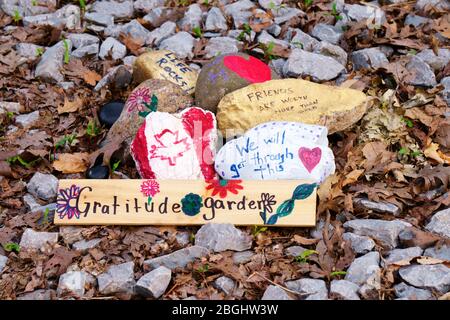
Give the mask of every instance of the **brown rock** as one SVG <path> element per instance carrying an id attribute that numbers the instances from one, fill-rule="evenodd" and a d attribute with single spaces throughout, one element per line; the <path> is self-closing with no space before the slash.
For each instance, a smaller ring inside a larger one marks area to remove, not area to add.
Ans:
<path id="1" fill-rule="evenodd" d="M 215 112 L 216 112 L 219 101 L 227 94 L 251 84 L 257 83 L 280 78 L 269 66 L 257 58 L 240 53 L 222 55 L 215 58 L 203 67 L 198 77 L 195 95 L 196 106 Z"/>
<path id="2" fill-rule="evenodd" d="M 155 51 L 147 52 L 139 56 L 134 63 L 133 68 L 133 78 L 135 83 L 138 84 L 148 79 L 158 79 L 167 80 L 180 86 L 187 93 L 192 95 L 195 91 L 195 86 L 197 81 L 198 71 L 194 70 L 184 63 L 184 61 L 176 57 L 175 54 L 167 50 Z"/>
<path id="3" fill-rule="evenodd" d="M 328 128 L 329 134 L 346 129 L 360 119 L 366 111 L 370 101 L 363 92 L 357 90 L 329 86 L 298 79 L 283 79 L 254 84 L 228 94 L 219 102 L 217 115 L 218 126 L 224 135 L 226 130 L 245 131 L 259 124 L 270 121 L 290 121 L 322 125 Z"/>

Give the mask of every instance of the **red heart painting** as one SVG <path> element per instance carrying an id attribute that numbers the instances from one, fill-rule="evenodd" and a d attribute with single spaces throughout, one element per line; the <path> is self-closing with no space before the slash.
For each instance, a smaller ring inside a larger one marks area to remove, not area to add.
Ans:
<path id="1" fill-rule="evenodd" d="M 250 56 L 248 60 L 240 56 L 226 56 L 223 61 L 226 67 L 251 83 L 258 83 L 266 81 L 271 80 L 271 71 L 268 65 L 256 58 Z"/>
<path id="2" fill-rule="evenodd" d="M 318 147 L 311 149 L 304 147 L 300 147 L 299 152 L 298 150 L 299 157 L 306 169 L 311 173 L 311 172 L 316 166 L 320 161 L 321 157 L 321 149 Z"/>

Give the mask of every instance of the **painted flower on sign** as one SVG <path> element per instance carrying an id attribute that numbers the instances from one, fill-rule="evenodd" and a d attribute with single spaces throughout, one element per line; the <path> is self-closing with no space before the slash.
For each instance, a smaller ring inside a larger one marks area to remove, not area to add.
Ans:
<path id="1" fill-rule="evenodd" d="M 128 99 L 127 104 L 127 108 L 128 112 L 132 112 L 136 109 L 139 111 L 144 111 L 145 105 L 145 104 L 150 102 L 151 100 L 151 96 L 149 90 L 150 89 L 146 87 L 142 87 L 135 90 L 131 93 Z"/>
<path id="2" fill-rule="evenodd" d="M 240 180 L 231 180 L 217 179 L 213 179 L 215 180 L 211 180 L 207 181 L 208 185 L 206 186 L 206 190 L 212 190 L 212 196 L 214 196 L 218 194 L 221 198 L 225 198 L 229 192 L 234 194 L 238 194 L 238 190 L 242 190 L 243 186 L 241 185 L 242 181 Z"/>
<path id="3" fill-rule="evenodd" d="M 62 219 L 66 217 L 69 219 L 76 217 L 78 220 L 80 217 L 80 213 L 77 207 L 77 202 L 80 192 L 80 187 L 76 186 L 77 185 L 73 185 L 69 188 L 61 189 L 60 188 L 57 200 L 56 211 L 59 215 L 59 218 Z"/>
<path id="4" fill-rule="evenodd" d="M 151 180 L 146 180 L 142 182 L 141 187 L 141 192 L 148 198 L 149 205 L 152 199 L 156 194 L 160 192 L 159 183 L 155 180 Z"/>
<path id="5" fill-rule="evenodd" d="M 203 206 L 202 197 L 198 195 L 193 193 L 188 193 L 181 201 L 182 206 L 182 210 L 186 215 L 190 216 L 194 216 L 197 215 L 200 211 L 201 207 Z"/>

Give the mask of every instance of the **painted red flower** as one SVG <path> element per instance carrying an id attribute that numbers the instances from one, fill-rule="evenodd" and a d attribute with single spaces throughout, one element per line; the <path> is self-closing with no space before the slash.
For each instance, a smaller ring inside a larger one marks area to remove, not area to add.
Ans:
<path id="1" fill-rule="evenodd" d="M 212 196 L 214 196 L 218 194 L 221 198 L 225 198 L 226 197 L 228 192 L 230 192 L 234 194 L 238 194 L 238 190 L 242 190 L 243 186 L 241 185 L 242 181 L 243 180 L 230 180 L 218 179 L 215 179 L 207 181 L 208 185 L 206 186 L 206 190 L 213 190 L 212 192 Z"/>
<path id="2" fill-rule="evenodd" d="M 159 185 L 159 183 L 155 180 L 146 180 L 142 182 L 141 187 L 141 191 L 145 196 L 149 197 L 153 197 L 158 193 L 160 192 Z"/>
<path id="3" fill-rule="evenodd" d="M 80 193 L 80 187 L 73 184 L 70 188 L 60 189 L 57 199 L 56 211 L 59 215 L 60 220 L 66 217 L 70 219 L 74 217 L 78 219 L 80 218 L 80 213 L 76 205 L 76 203 Z"/>
<path id="4" fill-rule="evenodd" d="M 128 99 L 126 105 L 127 103 L 128 112 L 132 112 L 136 109 L 139 111 L 144 111 L 145 107 L 144 103 L 149 103 L 151 100 L 151 96 L 149 90 L 150 89 L 146 87 L 142 87 L 133 91 L 130 95 Z"/>

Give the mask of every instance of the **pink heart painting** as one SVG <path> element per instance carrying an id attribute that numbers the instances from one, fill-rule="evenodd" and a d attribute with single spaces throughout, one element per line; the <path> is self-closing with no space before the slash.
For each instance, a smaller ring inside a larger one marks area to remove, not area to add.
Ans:
<path id="1" fill-rule="evenodd" d="M 301 161 L 310 174 L 311 172 L 317 165 L 320 161 L 322 152 L 320 148 L 318 147 L 311 149 L 304 147 L 300 147 L 298 153 Z"/>
<path id="2" fill-rule="evenodd" d="M 271 79 L 271 71 L 268 65 L 256 58 L 250 56 L 248 60 L 240 56 L 226 56 L 223 61 L 225 66 L 237 74 L 251 83 L 258 83 L 267 81 Z"/>

